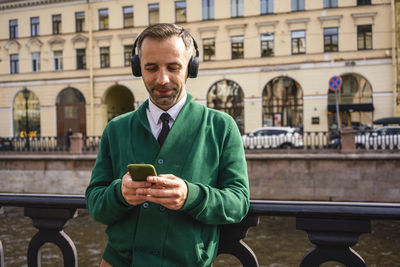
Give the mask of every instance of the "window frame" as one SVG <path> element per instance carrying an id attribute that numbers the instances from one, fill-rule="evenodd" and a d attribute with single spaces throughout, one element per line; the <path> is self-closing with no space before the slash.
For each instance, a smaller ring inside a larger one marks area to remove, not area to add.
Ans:
<path id="1" fill-rule="evenodd" d="M 186 0 L 179 0 L 174 2 L 175 6 L 175 23 L 186 23 L 187 21 L 187 5 Z M 179 15 L 180 11 L 183 11 L 183 16 L 182 14 L 183 19 L 182 20 L 178 20 Z M 181 4 L 182 4 L 182 6 L 178 6 Z"/>
<path id="2" fill-rule="evenodd" d="M 41 68 L 40 56 L 40 52 L 32 52 L 31 55 L 32 68 L 32 72 L 40 72 Z"/>
<path id="3" fill-rule="evenodd" d="M 83 70 L 87 68 L 86 57 L 86 48 L 79 48 L 81 49 L 76 49 L 76 69 L 79 70 Z M 83 50 L 83 53 L 79 53 L 82 52 Z"/>
<path id="4" fill-rule="evenodd" d="M 160 7 L 159 3 L 152 3 L 148 4 L 148 25 L 152 25 L 156 24 L 160 22 Z M 154 13 L 155 14 L 157 13 L 158 20 L 153 22 L 150 20 L 154 17 L 150 15 Z"/>
<path id="5" fill-rule="evenodd" d="M 304 30 L 294 30 L 292 31 L 291 32 L 291 55 L 297 55 L 306 54 L 306 31 Z M 292 36 L 296 33 L 299 33 L 302 32 L 304 33 L 304 36 L 302 37 L 294 37 Z M 299 52 L 295 53 L 294 52 L 294 41 L 296 41 L 296 46 Z M 304 39 L 304 52 L 302 51 L 301 46 L 301 40 Z"/>
<path id="6" fill-rule="evenodd" d="M 124 45 L 124 67 L 130 67 L 131 65 L 131 59 L 133 47 L 133 45 Z"/>
<path id="7" fill-rule="evenodd" d="M 338 0 L 323 0 L 323 8 L 325 9 L 334 8 L 338 8 Z"/>
<path id="8" fill-rule="evenodd" d="M 19 54 L 11 54 L 9 55 L 10 61 L 10 74 L 18 74 L 19 72 Z"/>
<path id="9" fill-rule="evenodd" d="M 109 28 L 109 12 L 108 8 L 98 9 L 98 20 L 99 26 L 98 24 L 99 30 L 108 30 Z"/>
<path id="10" fill-rule="evenodd" d="M 202 0 L 202 20 L 214 20 L 214 0 Z"/>
<path id="11" fill-rule="evenodd" d="M 100 62 L 100 68 L 110 68 L 110 47 L 108 46 L 106 47 L 101 47 L 99 48 Z"/>
<path id="12" fill-rule="evenodd" d="M 40 20 L 39 16 L 35 16 L 37 17 L 31 17 L 30 20 L 31 35 L 32 37 L 36 36 L 40 36 Z M 37 19 L 37 21 L 33 21 L 35 20 Z"/>
<path id="13" fill-rule="evenodd" d="M 294 12 L 305 11 L 305 0 L 291 0 L 291 12 Z"/>
<path id="14" fill-rule="evenodd" d="M 357 0 L 357 6 L 371 5 L 371 0 Z"/>
<path id="15" fill-rule="evenodd" d="M 260 35 L 260 56 L 263 57 L 273 57 L 274 55 L 274 48 L 275 38 L 274 33 L 269 33 L 269 32 Z M 267 50 L 269 49 L 273 52 L 264 54 L 263 51 L 263 44 L 266 44 L 267 48 Z M 268 39 L 263 40 L 263 37 L 267 38 L 271 38 L 272 35 L 272 39 L 266 40 Z M 272 50 L 270 46 L 270 45 L 272 44 Z"/>
<path id="16" fill-rule="evenodd" d="M 85 12 L 83 11 L 78 11 L 80 12 L 75 12 L 75 32 L 84 32 L 85 22 Z M 83 17 L 82 15 L 83 13 Z"/>
<path id="17" fill-rule="evenodd" d="M 240 36 L 231 36 L 231 58 L 232 60 L 237 59 L 244 59 L 244 36 L 242 35 L 238 35 Z M 236 38 L 237 40 L 241 39 L 241 41 L 235 41 Z M 237 50 L 239 51 L 234 51 Z"/>
<path id="18" fill-rule="evenodd" d="M 61 50 L 54 50 L 53 53 L 53 59 L 54 67 L 54 71 L 62 71 L 63 69 L 63 51 Z M 60 55 L 55 55 L 58 54 Z"/>
<path id="19" fill-rule="evenodd" d="M 215 61 L 216 52 L 215 54 L 216 49 L 216 45 L 215 38 L 204 38 L 203 40 L 202 38 L 203 50 L 203 61 L 207 62 L 208 61 Z M 205 43 L 209 41 L 213 42 L 209 44 L 207 44 Z M 208 51 L 212 51 L 212 53 L 210 54 L 206 52 Z M 208 48 L 209 47 L 211 48 Z"/>
<path id="20" fill-rule="evenodd" d="M 372 50 L 373 48 L 373 33 L 372 24 L 367 24 L 365 25 L 357 25 L 357 49 L 358 51 L 367 50 Z M 370 35 L 370 48 L 366 47 L 368 46 L 367 41 L 368 43 L 368 32 Z M 363 45 L 364 46 L 360 47 L 360 37 L 363 39 L 361 40 Z M 367 27 L 369 31 L 364 31 L 366 30 L 359 31 L 363 28 L 366 29 Z"/>
<path id="21" fill-rule="evenodd" d="M 243 17 L 244 15 L 244 1 L 242 0 L 231 0 L 231 18 Z"/>
<path id="22" fill-rule="evenodd" d="M 123 28 L 133 28 L 134 26 L 134 6 L 132 5 L 128 6 L 124 6 L 122 7 L 123 17 Z M 127 11 L 128 9 L 128 13 Z"/>
<path id="23" fill-rule="evenodd" d="M 324 52 L 326 53 L 335 52 L 339 52 L 339 32 L 338 27 L 325 27 L 327 28 L 323 28 L 323 38 Z M 327 31 L 335 29 L 336 31 L 336 33 L 326 33 Z M 335 46 L 334 42 L 334 38 L 336 35 L 336 51 L 334 48 Z M 329 37 L 329 42 L 327 45 L 326 40 L 327 42 L 326 38 Z M 332 48 L 331 50 L 327 49 L 327 47 L 331 47 Z"/>
<path id="24" fill-rule="evenodd" d="M 260 15 L 264 15 L 273 14 L 274 12 L 274 0 L 260 0 Z M 265 8 L 265 13 L 264 11 Z"/>
<path id="25" fill-rule="evenodd" d="M 9 20 L 9 39 L 14 39 L 18 38 L 18 19 L 13 19 Z M 16 23 L 14 24 L 12 26 L 12 23 Z"/>
<path id="26" fill-rule="evenodd" d="M 54 14 L 56 15 L 52 15 L 52 31 L 53 35 L 61 34 L 62 20 L 62 15 L 60 14 Z"/>

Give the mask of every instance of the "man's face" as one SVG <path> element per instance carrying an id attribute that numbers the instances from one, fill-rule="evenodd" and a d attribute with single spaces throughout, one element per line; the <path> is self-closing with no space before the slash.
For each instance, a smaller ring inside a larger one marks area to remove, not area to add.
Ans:
<path id="1" fill-rule="evenodd" d="M 177 36 L 173 36 L 165 40 L 160 40 L 152 38 L 145 38 L 142 44 L 140 58 L 143 81 L 153 103 L 163 110 L 167 110 L 179 101 L 183 97 L 184 93 L 187 76 L 187 68 L 189 57 L 182 39 Z"/>

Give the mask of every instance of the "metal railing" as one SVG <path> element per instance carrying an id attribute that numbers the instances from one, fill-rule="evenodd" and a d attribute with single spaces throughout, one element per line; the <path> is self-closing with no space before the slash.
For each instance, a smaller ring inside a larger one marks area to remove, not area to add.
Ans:
<path id="1" fill-rule="evenodd" d="M 308 150 L 322 150 L 326 149 L 341 150 L 341 139 L 340 134 L 335 134 L 327 132 L 305 132 L 301 134 L 274 135 L 270 136 L 255 135 L 251 135 L 243 139 L 244 147 L 249 150 L 266 149 L 280 150 L 283 149 Z M 70 144 L 65 137 L 59 137 L 35 137 L 29 139 L 29 145 L 26 138 L 8 138 L 0 137 L 0 151 L 29 152 L 62 152 L 66 153 L 70 151 Z M 355 135 L 355 148 L 358 150 L 385 150 L 400 151 L 400 135 L 374 135 L 367 133 Z M 89 153 L 97 151 L 100 143 L 101 136 L 82 136 L 82 153 Z"/>
<path id="2" fill-rule="evenodd" d="M 296 229 L 307 232 L 309 240 L 315 245 L 303 258 L 299 264 L 300 267 L 316 267 L 326 262 L 338 262 L 350 267 L 363 267 L 367 266 L 365 262 L 351 247 L 357 243 L 359 235 L 371 232 L 371 220 L 400 220 L 400 204 L 388 203 L 366 203 L 287 201 L 262 201 L 252 200 L 249 213 L 240 223 L 221 226 L 221 234 L 218 254 L 229 254 L 235 257 L 246 267 L 259 267 L 257 256 L 242 240 L 246 235 L 249 228 L 258 225 L 260 216 L 287 216 L 296 218 Z M 32 219 L 34 226 L 39 230 L 32 238 L 29 245 L 27 259 L 29 267 L 38 265 L 40 248 L 44 243 L 49 242 L 56 244 L 61 250 L 64 258 L 64 266 L 77 266 L 78 262 L 76 249 L 74 243 L 63 231 L 64 226 L 69 219 L 73 218 L 76 210 L 86 208 L 84 196 L 48 195 L 18 194 L 0 194 L 0 206 L 13 206 L 24 207 L 24 214 Z M 1 267 L 4 267 L 4 254 L 0 241 L 0 257 Z M 269 253 L 267 247 L 265 253 Z"/>
<path id="3" fill-rule="evenodd" d="M 0 151 L 28 152 L 69 152 L 71 144 L 67 139 L 67 137 L 51 136 L 53 137 L 37 137 L 29 138 L 29 143 L 27 138 L 21 138 L 17 137 L 9 138 L 0 137 Z M 82 136 L 82 152 L 96 152 L 99 146 L 100 142 L 101 136 Z"/>

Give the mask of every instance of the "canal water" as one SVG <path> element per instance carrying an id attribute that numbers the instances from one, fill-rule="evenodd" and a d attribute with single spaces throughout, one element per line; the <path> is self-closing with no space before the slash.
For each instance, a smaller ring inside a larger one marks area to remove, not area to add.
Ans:
<path id="1" fill-rule="evenodd" d="M 259 225 L 250 229 L 245 241 L 256 253 L 260 266 L 271 267 L 287 267 L 298 266 L 302 258 L 313 246 L 309 241 L 306 233 L 295 229 L 295 219 L 287 217 L 262 217 Z M 400 221 L 372 221 L 372 233 L 361 235 L 358 243 L 353 247 L 365 260 L 368 267 L 400 267 Z M 31 238 L 37 231 L 32 225 L 31 219 L 23 216 L 23 208 L 9 207 L 4 207 L 0 217 L 0 236 L 4 249 L 5 267 L 21 267 L 26 266 L 27 247 Z M 74 242 L 77 249 L 79 267 L 99 266 L 101 255 L 106 243 L 106 238 L 104 234 L 104 226 L 93 221 L 85 210 L 79 210 L 78 216 L 68 222 L 65 232 L 69 235 Z M 42 266 L 63 266 L 62 256 L 60 250 L 52 244 L 45 244 L 42 249 Z M 217 267 L 228 266 L 241 266 L 234 257 L 226 255 L 219 255 L 213 265 Z M 325 263 L 321 267 L 342 267 L 343 265 L 336 263 Z"/>

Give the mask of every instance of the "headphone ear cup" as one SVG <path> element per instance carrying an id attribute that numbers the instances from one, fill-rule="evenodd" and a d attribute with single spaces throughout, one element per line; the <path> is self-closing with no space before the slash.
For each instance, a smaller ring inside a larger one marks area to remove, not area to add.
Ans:
<path id="1" fill-rule="evenodd" d="M 197 77 L 199 64 L 198 57 L 194 57 L 192 56 L 189 62 L 188 67 L 188 74 L 189 78 L 195 78 Z"/>
<path id="2" fill-rule="evenodd" d="M 142 75 L 140 65 L 140 59 L 138 55 L 134 54 L 133 54 L 131 58 L 131 64 L 132 74 L 136 77 L 141 77 Z"/>

